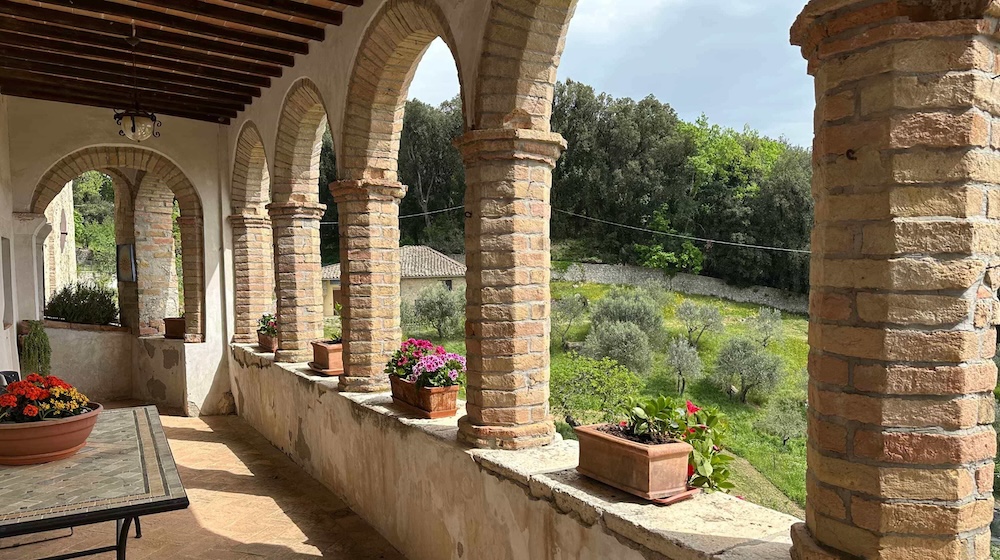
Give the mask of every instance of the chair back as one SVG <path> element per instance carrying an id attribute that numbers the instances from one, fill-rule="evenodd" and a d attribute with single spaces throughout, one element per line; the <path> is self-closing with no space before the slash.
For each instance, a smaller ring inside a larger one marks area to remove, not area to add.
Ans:
<path id="1" fill-rule="evenodd" d="M 0 371 L 0 393 L 5 392 L 6 386 L 12 383 L 19 381 L 20 379 L 18 372 L 14 371 Z"/>

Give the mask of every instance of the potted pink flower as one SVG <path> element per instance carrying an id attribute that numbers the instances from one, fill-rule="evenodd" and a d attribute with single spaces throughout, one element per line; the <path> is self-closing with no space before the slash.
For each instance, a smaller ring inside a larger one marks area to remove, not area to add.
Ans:
<path id="1" fill-rule="evenodd" d="M 435 346 L 431 341 L 410 339 L 403 343 L 388 362 L 385 372 L 389 375 L 393 398 L 396 404 L 419 417 L 432 419 L 453 416 L 457 411 L 457 395 L 466 372 L 466 359 L 461 355 L 447 352 L 442 346 Z"/>
<path id="2" fill-rule="evenodd" d="M 278 348 L 278 335 L 276 319 L 275 315 L 268 313 L 263 315 L 258 321 L 257 338 L 258 336 L 258 345 L 262 351 L 269 353 L 275 353 Z"/>
<path id="3" fill-rule="evenodd" d="M 627 412 L 625 420 L 616 423 L 577 427 L 575 431 L 579 441 L 579 464 L 577 469 L 581 474 L 637 496 L 653 500 L 661 500 L 684 494 L 691 488 L 703 488 L 711 490 L 728 490 L 734 486 L 728 481 L 731 457 L 722 453 L 723 441 L 727 428 L 727 419 L 716 409 L 701 409 L 690 401 L 660 397 L 637 403 Z"/>

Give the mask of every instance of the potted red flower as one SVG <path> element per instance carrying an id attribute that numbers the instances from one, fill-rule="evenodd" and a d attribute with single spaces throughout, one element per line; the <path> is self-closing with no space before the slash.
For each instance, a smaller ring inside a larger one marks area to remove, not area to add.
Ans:
<path id="1" fill-rule="evenodd" d="M 44 463 L 69 457 L 79 451 L 84 445 L 91 432 L 102 409 L 100 404 L 92 402 L 69 384 L 54 376 L 42 376 L 34 373 L 27 376 L 25 380 L 9 384 L 0 396 L 0 465 L 23 465 Z"/>
<path id="2" fill-rule="evenodd" d="M 635 404 L 620 423 L 576 427 L 580 455 L 578 473 L 643 498 L 657 500 L 678 496 L 692 488 L 704 488 L 712 490 L 726 490 L 733 487 L 728 481 L 730 456 L 722 454 L 722 442 L 727 426 L 725 417 L 715 409 L 702 410 L 691 402 L 661 397 Z"/>
<path id="3" fill-rule="evenodd" d="M 417 340 L 411 338 L 404 342 L 388 362 L 385 372 L 389 374 L 393 400 L 396 404 L 419 417 L 433 419 L 454 416 L 457 411 L 457 395 L 466 371 L 466 361 L 463 356 L 448 352 L 441 346 L 436 346 L 428 340 Z"/>
<path id="4" fill-rule="evenodd" d="M 258 345 L 263 352 L 274 353 L 278 350 L 277 327 L 275 315 L 267 313 L 263 315 L 258 321 L 257 338 L 258 336 Z"/>

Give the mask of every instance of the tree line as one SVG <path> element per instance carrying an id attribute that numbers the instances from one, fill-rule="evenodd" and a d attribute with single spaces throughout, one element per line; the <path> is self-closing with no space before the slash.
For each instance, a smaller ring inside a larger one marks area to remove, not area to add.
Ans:
<path id="1" fill-rule="evenodd" d="M 682 120 L 670 105 L 650 96 L 640 100 L 612 97 L 580 82 L 566 81 L 556 85 L 551 128 L 565 137 L 569 145 L 553 174 L 551 234 L 554 260 L 632 264 L 717 277 L 737 285 L 765 285 L 800 292 L 808 291 L 808 254 L 768 250 L 691 240 L 684 237 L 718 240 L 737 244 L 807 250 L 813 216 L 810 151 L 781 139 L 771 139 L 748 127 L 740 131 L 711 124 L 705 116 L 692 123 Z M 407 102 L 399 156 L 399 177 L 410 189 L 400 208 L 401 215 L 423 214 L 462 205 L 465 187 L 462 161 L 451 141 L 464 131 L 461 102 L 457 97 L 437 107 L 415 100 Z M 401 235 L 403 244 L 425 244 L 447 253 L 463 252 L 463 212 L 455 211 L 401 220 Z M 332 141 L 327 134 L 321 160 L 321 200 L 330 207 L 324 221 L 336 222 L 336 210 L 325 186 L 336 178 Z M 337 262 L 337 227 L 328 225 L 322 231 L 324 262 Z M 674 236 L 650 234 L 647 229 Z"/>

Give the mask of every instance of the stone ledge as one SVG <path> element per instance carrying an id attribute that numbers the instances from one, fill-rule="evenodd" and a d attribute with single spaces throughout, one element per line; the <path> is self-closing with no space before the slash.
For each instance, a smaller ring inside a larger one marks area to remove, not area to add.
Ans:
<path id="1" fill-rule="evenodd" d="M 129 333 L 129 328 L 118 325 L 102 325 L 74 323 L 52 319 L 45 319 L 43 324 L 44 328 L 97 332 L 118 332 Z"/>
<path id="2" fill-rule="evenodd" d="M 272 354 L 257 353 L 255 345 L 232 344 L 231 348 L 235 360 L 245 368 L 280 370 L 296 377 L 299 382 L 313 384 L 321 397 L 327 393 L 349 400 L 356 408 L 377 416 L 382 421 L 395 421 L 409 431 L 426 434 L 458 453 L 464 453 L 479 466 L 481 471 L 522 488 L 527 499 L 545 501 L 555 510 L 572 518 L 585 527 L 598 526 L 629 548 L 641 551 L 647 558 L 666 558 L 672 560 L 696 560 L 706 559 L 741 560 L 788 559 L 791 544 L 790 529 L 799 519 L 720 493 L 699 495 L 694 499 L 667 507 L 650 504 L 579 475 L 576 471 L 578 448 L 576 441 L 557 441 L 547 447 L 518 451 L 472 449 L 457 441 L 457 419 L 463 415 L 461 408 L 455 417 L 436 420 L 412 419 L 393 407 L 389 393 L 362 394 L 337 392 L 337 379 L 311 375 L 307 364 L 274 364 Z"/>

